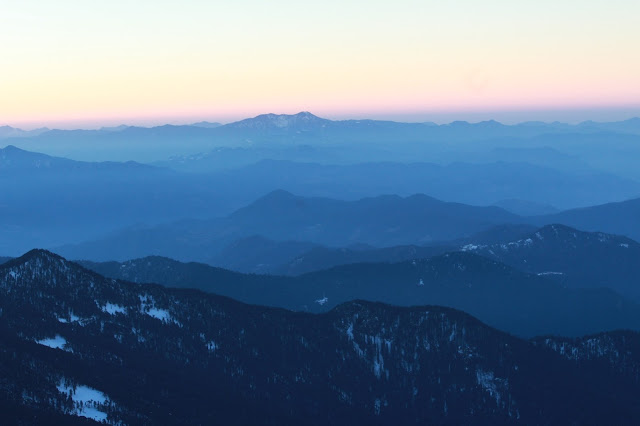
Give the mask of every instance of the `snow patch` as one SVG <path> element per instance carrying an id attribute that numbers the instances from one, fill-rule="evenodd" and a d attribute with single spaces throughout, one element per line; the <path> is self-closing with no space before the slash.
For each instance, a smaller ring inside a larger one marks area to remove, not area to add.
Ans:
<path id="1" fill-rule="evenodd" d="M 118 313 L 122 314 L 126 314 L 126 308 L 120 305 L 109 303 L 101 307 L 102 311 L 111 315 L 115 315 Z"/>
<path id="2" fill-rule="evenodd" d="M 489 371 L 485 371 L 479 368 L 476 372 L 477 383 L 495 399 L 498 406 L 500 406 L 501 396 L 498 390 L 498 386 L 503 380 L 496 378 L 493 372 Z"/>
<path id="3" fill-rule="evenodd" d="M 64 347 L 67 343 L 66 339 L 59 335 L 54 336 L 56 337 L 51 338 L 47 338 L 39 340 L 36 341 L 36 343 L 55 349 L 64 349 Z"/>
<path id="4" fill-rule="evenodd" d="M 381 400 L 378 398 L 377 397 L 374 401 L 374 413 L 376 416 L 380 415 L 381 407 Z"/>
<path id="5" fill-rule="evenodd" d="M 158 319 L 162 321 L 169 321 L 171 320 L 171 316 L 168 310 L 156 308 L 154 307 L 145 312 L 148 315 L 154 318 Z"/>
<path id="6" fill-rule="evenodd" d="M 100 422 L 105 422 L 107 419 L 107 413 L 101 410 L 101 406 L 110 403 L 109 398 L 103 393 L 90 387 L 81 385 L 74 387 L 69 385 L 65 385 L 63 380 L 57 386 L 58 391 L 62 393 L 70 396 L 73 401 L 75 406 L 72 414 L 81 417 L 85 417 Z"/>
<path id="7" fill-rule="evenodd" d="M 139 295 L 139 299 L 141 304 L 140 310 L 142 313 L 157 319 L 163 322 L 172 322 L 180 326 L 182 326 L 179 322 L 172 317 L 170 313 L 167 309 L 160 308 L 156 306 L 156 302 L 152 296 L 144 294 L 146 295 Z"/>
<path id="8" fill-rule="evenodd" d="M 495 383 L 493 383 L 494 377 L 494 373 L 489 371 L 484 371 L 479 369 L 476 373 L 477 383 L 484 389 L 489 392 L 492 397 L 497 394 L 497 389 Z"/>
<path id="9" fill-rule="evenodd" d="M 346 333 L 350 340 L 352 340 L 354 339 L 353 328 L 353 323 L 350 323 L 346 331 Z"/>
<path id="10" fill-rule="evenodd" d="M 69 314 L 69 319 L 62 317 L 56 317 L 59 322 L 62 323 L 71 323 L 80 322 L 81 320 L 81 318 L 71 312 Z"/>
<path id="11" fill-rule="evenodd" d="M 76 402 L 83 402 L 81 403 L 95 402 L 99 404 L 103 404 L 107 402 L 108 399 L 105 394 L 97 390 L 90 387 L 81 385 L 76 387 L 75 390 L 69 386 L 64 386 L 62 383 L 57 386 L 59 391 L 67 393 L 73 390 L 72 399 Z"/>
<path id="12" fill-rule="evenodd" d="M 374 359 L 373 366 L 373 371 L 376 378 L 380 379 L 384 367 L 383 360 L 381 360 L 382 356 L 379 357 L 381 358 L 378 358 Z"/>

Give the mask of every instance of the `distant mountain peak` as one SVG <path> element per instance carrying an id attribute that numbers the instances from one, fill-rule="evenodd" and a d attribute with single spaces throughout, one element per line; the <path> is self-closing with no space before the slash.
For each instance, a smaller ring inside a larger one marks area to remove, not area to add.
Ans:
<path id="1" fill-rule="evenodd" d="M 478 125 L 487 126 L 499 127 L 503 126 L 503 124 L 496 120 L 490 119 L 492 120 L 487 120 L 477 123 Z"/>
<path id="2" fill-rule="evenodd" d="M 264 196 L 263 199 L 290 199 L 297 198 L 299 197 L 290 192 L 283 189 L 277 189 L 273 191 L 272 191 Z"/>
<path id="3" fill-rule="evenodd" d="M 225 126 L 232 128 L 240 128 L 260 130 L 275 129 L 282 129 L 305 130 L 328 123 L 330 120 L 323 119 L 307 111 L 303 111 L 293 115 L 281 114 L 274 114 L 272 113 L 259 115 L 255 117 L 228 124 Z"/>
<path id="4" fill-rule="evenodd" d="M 8 145 L 4 148 L 0 148 L 0 151 L 7 152 L 27 152 L 23 150 L 19 148 L 18 148 L 14 145 Z"/>
<path id="5" fill-rule="evenodd" d="M 447 125 L 447 126 L 454 127 L 467 127 L 471 126 L 471 123 L 468 122 L 463 120 L 455 120 L 448 124 Z"/>
<path id="6" fill-rule="evenodd" d="M 43 166 L 47 163 L 51 162 L 54 158 L 44 154 L 27 151 L 12 145 L 8 145 L 4 148 L 0 148 L 0 167 L 22 162 L 28 162 L 39 167 Z"/>
<path id="7" fill-rule="evenodd" d="M 206 128 L 216 128 L 222 126 L 222 124 L 217 122 L 199 121 L 201 122 L 194 123 L 189 126 L 195 127 Z"/>
<path id="8" fill-rule="evenodd" d="M 28 130 L 28 131 L 6 125 L 0 127 L 0 139 L 13 138 L 19 138 L 26 137 L 37 136 L 49 130 L 48 128 L 40 128 L 32 130 Z"/>
<path id="9" fill-rule="evenodd" d="M 458 120 L 450 123 L 446 126 L 458 128 L 468 128 L 472 127 L 477 128 L 500 128 L 505 126 L 505 125 L 495 120 L 489 120 L 473 123 L 466 121 Z"/>
<path id="10" fill-rule="evenodd" d="M 132 126 L 123 124 L 122 125 L 107 127 L 102 127 L 99 129 L 100 131 L 113 132 L 119 132 L 127 129 Z"/>

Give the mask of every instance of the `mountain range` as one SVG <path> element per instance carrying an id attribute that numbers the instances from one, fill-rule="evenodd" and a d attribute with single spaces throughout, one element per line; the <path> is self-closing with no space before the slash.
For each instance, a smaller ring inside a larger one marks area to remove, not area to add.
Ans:
<path id="1" fill-rule="evenodd" d="M 274 189 L 282 189 L 298 194 L 344 199 L 354 199 L 389 194 L 405 196 L 421 193 L 443 200 L 475 205 L 490 205 L 511 199 L 520 199 L 522 205 L 526 202 L 553 206 L 560 209 L 568 209 L 624 200 L 640 196 L 640 182 L 597 171 L 567 172 L 520 162 L 464 163 L 453 163 L 449 164 L 384 162 L 332 165 L 286 161 L 263 160 L 256 164 L 220 173 L 229 181 L 233 181 L 239 189 L 250 185 L 266 193 Z"/>
<path id="2" fill-rule="evenodd" d="M 460 311 L 436 306 L 398 307 L 356 300 L 319 315 L 246 305 L 229 299 L 192 290 L 180 290 L 107 279 L 45 251 L 34 251 L 0 266 L 0 342 L 0 357 L 4 369 L 0 395 L 3 416 L 14 424 L 89 424 L 89 419 L 110 424 L 199 424 L 206 423 L 278 425 L 287 424 L 466 424 L 506 424 L 515 422 L 529 424 L 632 424 L 639 414 L 637 403 L 640 336 L 634 332 L 611 332 L 579 338 L 542 337 L 527 341 L 496 330 Z"/>
<path id="3" fill-rule="evenodd" d="M 325 312 L 342 303 L 359 299 L 389 303 L 400 306 L 431 304 L 447 306 L 462 310 L 499 329 L 523 336 L 550 334 L 575 336 L 620 328 L 640 330 L 640 310 L 638 305 L 606 288 L 584 288 L 569 289 L 543 276 L 521 272 L 508 266 L 468 252 L 454 252 L 423 259 L 418 259 L 397 263 L 371 263 L 344 265 L 295 277 L 243 274 L 235 273 L 201 264 L 183 263 L 160 257 L 152 257 L 119 263 L 115 262 L 102 263 L 82 262 L 85 266 L 107 277 L 142 283 L 153 282 L 172 287 L 193 288 L 234 298 L 243 302 L 315 313 Z"/>
<path id="4" fill-rule="evenodd" d="M 336 266 L 357 263 L 372 263 L 383 262 L 394 263 L 414 259 L 425 259 L 454 250 L 456 247 L 443 245 L 427 246 L 406 245 L 383 248 L 373 248 L 366 246 L 358 246 L 351 248 L 330 248 L 322 246 L 316 246 L 287 259 L 279 264 L 268 264 L 262 267 L 263 271 L 244 267 L 245 272 L 281 274 L 286 275 L 298 275 L 330 268 Z M 213 259 L 213 263 L 226 267 L 230 262 L 223 264 L 219 256 Z M 231 269 L 240 270 L 237 266 L 233 269 L 234 264 L 230 264 Z M 222 253 L 229 254 L 228 248 Z M 239 253 L 232 258 L 240 258 Z"/>
<path id="5" fill-rule="evenodd" d="M 193 220 L 211 220 L 227 215 L 277 189 L 285 189 L 309 198 L 327 198 L 349 201 L 379 197 L 381 193 L 398 194 L 404 198 L 421 193 L 454 203 L 464 202 L 475 206 L 500 205 L 516 215 L 529 216 L 577 206 L 604 205 L 602 214 L 594 213 L 586 220 L 579 219 L 588 213 L 562 212 L 535 218 L 517 218 L 519 222 L 537 224 L 562 223 L 582 229 L 621 234 L 636 238 L 633 201 L 621 202 L 619 215 L 605 204 L 630 199 L 640 194 L 640 183 L 591 169 L 565 172 L 525 163 L 455 163 L 444 166 L 430 163 L 370 163 L 337 165 L 264 160 L 252 165 L 213 173 L 190 173 L 134 162 L 84 162 L 49 156 L 10 146 L 0 150 L 0 182 L 3 188 L 0 204 L 0 254 L 16 255 L 32 247 L 56 247 L 99 239 L 122 230 L 146 230 L 156 225 Z M 157 252 L 134 251 L 117 258 L 122 260 L 152 254 L 175 255 L 161 250 Z M 211 262 L 220 246 L 190 260 Z M 424 244 L 431 236 L 409 240 L 401 239 L 390 244 Z M 222 247 L 253 234 L 243 233 L 220 241 Z M 306 242 L 343 247 L 349 243 L 311 240 Z M 287 239 L 304 240 L 305 234 L 292 233 Z M 353 242 L 379 245 L 374 240 Z M 465 230 L 451 238 L 470 235 Z M 257 228 L 254 234 L 269 238 Z M 108 133 L 125 133 L 128 128 Z M 296 152 L 306 152 L 304 148 L 298 147 Z"/>
<path id="6" fill-rule="evenodd" d="M 310 197 L 300 197 L 281 190 L 272 192 L 224 218 L 209 220 L 188 220 L 139 230 L 123 231 L 107 238 L 80 244 L 60 247 L 56 251 L 70 258 L 84 258 L 90 260 L 123 260 L 150 255 L 159 255 L 185 260 L 210 261 L 226 246 L 241 238 L 257 235 L 276 241 L 303 241 L 328 246 L 343 247 L 358 243 L 376 246 L 389 246 L 407 244 L 423 244 L 465 237 L 495 225 L 521 222 L 521 218 L 496 207 L 478 207 L 440 201 L 424 195 L 416 195 L 409 197 L 385 196 L 349 201 Z"/>
<path id="7" fill-rule="evenodd" d="M 27 131 L 9 126 L 3 125 L 5 126 L 0 126 L 0 139 L 16 138 L 31 137 L 37 136 L 46 132 L 51 129 L 45 128 L 41 128 Z"/>
<path id="8" fill-rule="evenodd" d="M 195 154 L 209 151 L 220 146 L 245 147 L 257 145 L 337 145 L 368 144 L 394 146 L 419 143 L 437 144 L 442 147 L 444 143 L 472 143 L 480 141 L 515 138 L 523 139 L 549 135 L 570 135 L 574 139 L 583 135 L 610 133 L 635 136 L 640 135 L 640 118 L 610 123 L 583 123 L 576 125 L 537 122 L 506 125 L 493 121 L 474 123 L 459 121 L 441 125 L 430 123 L 403 123 L 388 121 L 364 120 L 347 120 L 337 121 L 324 119 L 307 112 L 291 115 L 265 114 L 221 126 L 198 123 L 191 125 L 167 125 L 148 128 L 127 126 L 114 133 L 111 129 L 97 130 L 43 130 L 29 138 L 9 136 L 24 136 L 24 132 L 14 130 L 2 132 L 8 142 L 25 149 L 84 160 L 106 159 L 115 160 L 160 161 L 177 154 Z"/>
<path id="9" fill-rule="evenodd" d="M 424 195 L 416 195 L 409 197 L 383 196 L 352 201 L 296 196 L 285 191 L 275 191 L 223 218 L 208 220 L 190 220 L 118 232 L 107 237 L 78 244 L 58 247 L 56 251 L 70 258 L 104 261 L 111 260 L 124 260 L 152 255 L 158 255 L 187 261 L 191 260 L 214 264 L 229 246 L 244 238 L 257 236 L 278 242 L 295 241 L 336 248 L 347 248 L 355 244 L 363 244 L 379 248 L 407 245 L 429 245 L 450 246 L 452 241 L 464 239 L 498 225 L 533 225 L 560 224 L 590 231 L 594 230 L 621 235 L 640 240 L 637 225 L 639 199 L 581 209 L 570 210 L 556 214 L 523 218 L 496 207 L 479 207 L 440 201 Z"/>
<path id="10" fill-rule="evenodd" d="M 88 238 L 94 238 L 125 227 L 143 223 L 147 225 L 174 221 L 184 217 L 209 217 L 228 212 L 250 198 L 233 199 L 231 191 L 220 193 L 219 188 L 211 187 L 205 178 L 175 172 L 171 170 L 132 162 L 81 162 L 29 152 L 10 146 L 0 150 L 0 183 L 2 190 L 0 197 L 0 252 L 4 255 L 16 255 L 35 246 L 43 247 L 81 241 Z"/>
<path id="11" fill-rule="evenodd" d="M 328 120 L 304 111 L 294 115 L 266 114 L 228 124 L 210 122 L 142 128 L 125 124 L 93 130 L 20 129 L 0 126 L 0 224 L 0 256 L 0 277 L 0 424 L 257 424 L 261 425 L 456 424 L 635 424 L 640 416 L 640 210 L 640 118 L 614 123 L 524 123 L 508 126 L 497 122 L 407 123 L 372 120 Z"/>
<path id="12" fill-rule="evenodd" d="M 469 244 L 491 244 L 518 239 L 538 229 L 533 225 L 498 225 L 459 240 L 451 241 L 442 245 L 423 246 L 411 245 L 376 248 L 366 244 L 357 244 L 346 247 L 333 248 L 302 241 L 275 241 L 256 235 L 236 240 L 222 249 L 216 256 L 209 260 L 209 264 L 240 272 L 251 273 L 283 275 L 297 275 L 329 268 L 334 266 L 352 263 L 377 262 L 394 262 L 431 257 L 435 255 L 458 250 L 461 246 Z"/>

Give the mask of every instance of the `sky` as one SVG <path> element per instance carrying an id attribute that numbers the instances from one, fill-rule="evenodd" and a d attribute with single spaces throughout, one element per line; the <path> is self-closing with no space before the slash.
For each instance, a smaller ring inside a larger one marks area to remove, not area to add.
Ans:
<path id="1" fill-rule="evenodd" d="M 640 1 L 636 0 L 438 0 L 327 0 L 320 2 L 277 0 L 192 1 L 136 0 L 0 0 L 0 123 L 26 128 L 90 126 L 129 124 L 184 123 L 203 120 L 225 122 L 269 112 L 282 113 L 311 112 L 329 118 L 385 118 L 408 121 L 451 121 L 457 119 L 494 119 L 511 122 L 540 119 L 547 121 L 614 120 L 640 116 Z"/>

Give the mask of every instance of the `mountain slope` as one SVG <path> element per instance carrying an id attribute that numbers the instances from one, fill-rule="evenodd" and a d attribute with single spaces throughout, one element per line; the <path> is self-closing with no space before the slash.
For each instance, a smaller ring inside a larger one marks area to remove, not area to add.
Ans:
<path id="1" fill-rule="evenodd" d="M 76 171 L 135 171 L 141 169 L 145 171 L 159 171 L 155 167 L 130 161 L 125 163 L 117 162 L 86 162 L 70 160 L 65 158 L 55 157 L 39 153 L 27 151 L 9 145 L 0 149 L 0 173 L 4 174 L 9 173 L 21 173 L 30 174 L 36 172 L 41 172 L 62 173 Z"/>
<path id="2" fill-rule="evenodd" d="M 296 241 L 273 241 L 260 236 L 251 236 L 234 241 L 225 247 L 214 257 L 210 259 L 207 263 L 224 268 L 246 273 L 276 273 L 281 270 L 282 264 L 287 264 L 290 260 L 319 246 L 313 243 Z"/>
<path id="3" fill-rule="evenodd" d="M 462 249 L 474 252 L 527 272 L 552 277 L 563 284 L 574 288 L 599 287 L 606 287 L 626 296 L 640 301 L 640 244 L 628 238 L 609 234 L 584 232 L 562 225 L 548 225 L 531 234 L 514 241 L 490 245 L 469 244 Z"/>
<path id="4" fill-rule="evenodd" d="M 167 259 L 155 257 L 130 261 L 121 264 L 114 262 L 103 264 L 84 263 L 89 267 L 109 277 L 138 282 L 153 282 L 173 287 L 194 288 L 235 298 L 244 302 L 310 312 L 325 312 L 342 303 L 359 299 L 389 303 L 401 306 L 434 304 L 453 307 L 472 314 L 493 327 L 523 336 L 550 334 L 575 336 L 620 328 L 640 330 L 640 308 L 608 289 L 567 289 L 543 277 L 523 273 L 504 265 L 470 253 L 459 252 L 394 264 L 374 263 L 345 265 L 296 277 L 285 277 L 238 274 L 200 264 L 185 264 Z"/>
<path id="5" fill-rule="evenodd" d="M 536 217 L 534 221 L 541 225 L 553 223 L 559 223 L 579 229 L 587 231 L 598 232 L 620 235 L 624 235 L 640 242 L 640 197 L 626 201 L 609 203 L 595 206 L 564 211 L 557 214 Z"/>
<path id="6" fill-rule="evenodd" d="M 228 213 L 254 199 L 257 195 L 240 192 L 221 184 L 216 184 L 207 176 L 179 173 L 172 170 L 131 162 L 122 163 L 110 162 L 91 163 L 54 157 L 9 146 L 0 150 L 0 185 L 2 192 L 0 199 L 0 253 L 4 255 L 16 255 L 33 247 L 46 247 L 82 241 L 88 238 L 95 238 L 125 227 L 151 225 L 179 220 L 185 217 L 197 218 L 212 217 Z"/>
<path id="7" fill-rule="evenodd" d="M 558 213 L 558 209 L 550 205 L 515 199 L 509 199 L 505 200 L 501 200 L 493 204 L 496 206 L 518 215 L 523 216 L 535 216 Z"/>
<path id="8" fill-rule="evenodd" d="M 478 207 L 440 201 L 424 195 L 416 195 L 404 198 L 396 196 L 382 196 L 351 201 L 296 196 L 285 191 L 274 191 L 243 208 L 222 219 L 203 221 L 186 221 L 133 231 L 124 231 L 104 239 L 71 246 L 60 247 L 55 250 L 69 258 L 82 258 L 90 260 L 122 260 L 153 255 L 165 256 L 183 260 L 210 261 L 226 246 L 240 239 L 256 235 L 275 241 L 302 241 L 325 246 L 344 247 L 360 243 L 380 247 L 411 244 L 424 244 L 469 236 L 497 224 L 521 222 L 521 218 L 496 207 Z"/>
<path id="9" fill-rule="evenodd" d="M 382 248 L 361 247 L 341 248 L 315 247 L 298 255 L 268 272 L 277 274 L 292 275 L 298 275 L 330 268 L 336 266 L 357 263 L 372 263 L 379 262 L 394 263 L 416 259 L 423 259 L 453 251 L 457 251 L 460 246 L 470 244 L 491 244 L 497 241 L 503 241 L 519 237 L 535 230 L 534 226 L 517 224 L 518 225 L 497 225 L 463 239 L 449 242 L 440 245 L 426 246 L 419 246 L 413 245 Z M 219 266 L 226 267 L 223 263 Z"/>
<path id="10" fill-rule="evenodd" d="M 299 275 L 331 268 L 337 266 L 358 263 L 372 263 L 381 262 L 394 263 L 414 259 L 425 259 L 448 252 L 453 250 L 454 246 L 421 246 L 409 245 L 375 249 L 350 249 L 346 248 L 336 249 L 318 246 L 302 253 L 273 269 L 270 273 L 289 275 Z"/>
<path id="11" fill-rule="evenodd" d="M 628 378 L 632 381 L 640 375 L 640 333 L 625 331 L 615 331 L 576 338 L 569 338 L 545 336 L 536 338 L 532 340 L 534 344 L 547 347 L 573 362 L 588 365 L 596 366 L 606 374 L 611 376 L 620 375 Z"/>
<path id="12" fill-rule="evenodd" d="M 302 160 L 297 162 L 266 160 L 226 173 L 227 178 L 240 184 L 249 180 L 259 186 L 269 183 L 272 188 L 280 188 L 294 193 L 315 194 L 345 199 L 368 197 L 384 194 L 396 194 L 404 196 L 417 193 L 424 193 L 445 201 L 454 201 L 476 205 L 491 205 L 502 200 L 527 198 L 520 203 L 550 204 L 561 209 L 573 208 L 629 199 L 640 195 L 640 183 L 636 180 L 622 178 L 614 174 L 593 170 L 577 172 L 534 165 L 526 162 L 490 162 L 475 164 L 467 162 L 454 161 L 447 164 L 416 163 L 414 158 L 422 158 L 415 155 L 392 163 L 389 159 L 389 153 L 384 158 L 371 163 L 358 154 L 352 164 L 335 164 L 339 159 L 334 159 L 331 164 L 319 164 Z M 271 190 L 263 187 L 264 192 Z"/>
<path id="13" fill-rule="evenodd" d="M 219 296 L 105 279 L 47 252 L 33 251 L 0 267 L 1 351 L 2 365 L 9 367 L 0 386 L 0 394 L 12 410 L 3 413 L 18 416 L 26 410 L 41 425 L 53 420 L 44 415 L 69 416 L 87 414 L 111 424 L 197 424 L 214 422 L 228 424 L 425 424 L 504 424 L 518 421 L 525 424 L 602 423 L 630 424 L 639 414 L 636 402 L 640 389 L 637 379 L 614 375 L 602 380 L 597 370 L 576 364 L 551 350 L 496 331 L 460 311 L 433 306 L 401 308 L 366 302 L 351 302 L 319 316 L 245 305 Z"/>

